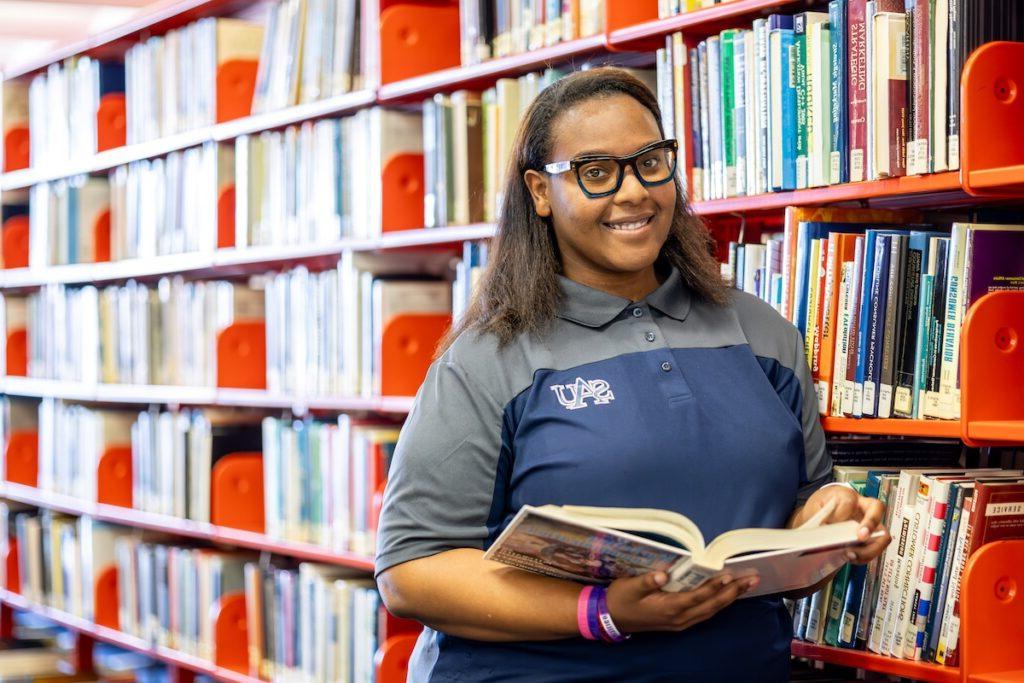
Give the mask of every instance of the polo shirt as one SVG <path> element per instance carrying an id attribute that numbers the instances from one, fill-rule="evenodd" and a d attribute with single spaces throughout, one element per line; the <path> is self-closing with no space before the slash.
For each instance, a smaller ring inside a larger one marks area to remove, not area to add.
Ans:
<path id="1" fill-rule="evenodd" d="M 794 327 L 758 298 L 733 290 L 728 306 L 716 306 L 695 298 L 675 269 L 644 301 L 632 302 L 561 277 L 563 296 L 556 319 L 543 337 L 523 334 L 501 349 L 493 335 L 466 332 L 432 365 L 400 435 L 379 523 L 376 571 L 459 547 L 487 550 L 522 506 L 546 504 L 658 508 L 680 512 L 695 521 L 708 541 L 735 527 L 783 527 L 796 506 L 830 478 L 831 469 L 801 337 Z M 740 599 L 708 620 L 678 633 L 638 633 L 627 642 L 613 645 L 576 638 L 541 642 L 494 643 L 470 640 L 424 629 L 410 664 L 410 681 L 788 681 L 792 620 L 778 597 Z"/>

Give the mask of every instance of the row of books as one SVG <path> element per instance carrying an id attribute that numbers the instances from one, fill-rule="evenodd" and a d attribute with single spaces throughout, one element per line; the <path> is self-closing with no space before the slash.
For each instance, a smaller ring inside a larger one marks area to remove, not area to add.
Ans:
<path id="1" fill-rule="evenodd" d="M 333 551 L 371 556 L 374 552 L 377 509 L 398 435 L 398 426 L 390 421 L 354 420 L 344 413 L 332 421 L 267 417 L 261 420 L 245 412 L 203 409 L 163 411 L 153 408 L 143 411 L 98 409 L 47 398 L 42 400 L 4 399 L 5 433 L 32 432 L 39 434 L 37 489 L 92 503 L 99 501 L 100 459 L 110 449 L 131 448 L 131 505 L 137 510 L 203 523 L 211 523 L 212 475 L 219 461 L 232 454 L 262 453 L 264 532 L 272 539 L 314 544 Z"/>
<path id="2" fill-rule="evenodd" d="M 130 281 L 124 285 L 99 288 L 89 285 L 76 288 L 50 284 L 25 297 L 5 296 L 6 330 L 14 331 L 20 318 L 28 331 L 28 377 L 88 383 L 113 383 L 194 386 L 215 386 L 217 334 L 237 320 L 263 320 L 263 293 L 240 284 L 224 281 L 186 281 L 178 276 L 164 279 L 153 285 Z"/>
<path id="3" fill-rule="evenodd" d="M 726 272 L 737 286 L 771 303 L 804 333 L 806 355 L 816 384 L 821 415 L 959 419 L 959 353 L 961 329 L 968 307 L 988 292 L 1024 288 L 1024 226 L 953 222 L 951 230 L 909 225 L 914 214 L 835 209 L 809 210 L 790 209 L 783 234 L 762 234 L 763 244 L 732 244 Z"/>
<path id="4" fill-rule="evenodd" d="M 372 683 L 375 679 L 374 657 L 387 632 L 387 624 L 394 619 L 387 615 L 372 580 L 354 577 L 353 572 L 337 567 L 303 562 L 296 567 L 280 563 L 247 563 L 244 569 L 250 675 L 270 681 L 300 681 L 314 683 L 333 681 Z"/>
<path id="5" fill-rule="evenodd" d="M 845 566 L 824 589 L 794 605 L 794 630 L 796 637 L 813 642 L 847 648 L 859 648 L 898 658 L 957 666 L 959 662 L 960 610 L 960 586 L 966 560 L 983 545 L 992 541 L 1024 538 L 1024 476 L 1020 470 L 978 469 L 923 469 L 905 470 L 868 467 L 836 467 L 836 479 L 849 482 L 865 494 L 887 503 L 886 527 L 894 537 L 884 554 L 869 565 Z"/>
<path id="6" fill-rule="evenodd" d="M 74 263 L 89 263 L 189 253 L 211 253 L 218 245 L 218 203 L 222 191 L 233 182 L 233 147 L 210 142 L 202 146 L 171 153 L 164 157 L 135 162 L 115 168 L 109 176 L 78 176 L 35 185 L 30 189 L 28 211 L 30 223 L 29 265 L 37 268 Z"/>
<path id="7" fill-rule="evenodd" d="M 658 14 L 659 18 L 665 18 L 682 14 L 699 9 L 710 7 L 731 0 L 659 0 L 658 7 Z"/>
<path id="8" fill-rule="evenodd" d="M 476 64 L 489 59 L 524 53 L 563 42 L 599 34 L 605 30 L 605 0 L 528 0 L 524 2 L 505 0 L 459 0 L 461 61 L 463 65 Z"/>
<path id="9" fill-rule="evenodd" d="M 125 68 L 119 63 L 98 60 L 85 56 L 76 56 L 52 65 L 33 79 L 27 89 L 23 83 L 4 84 L 10 89 L 4 103 L 10 102 L 15 109 L 24 107 L 24 99 L 27 95 L 30 142 L 30 160 L 33 165 L 65 163 L 72 160 L 85 158 L 99 151 L 99 132 L 97 128 L 97 113 L 104 95 L 125 92 Z M 12 112 L 12 118 L 19 118 L 22 112 Z"/>
<path id="10" fill-rule="evenodd" d="M 916 1 L 890 0 L 831 0 L 827 12 L 805 12 L 790 16 L 777 14 L 754 21 L 751 29 L 728 29 L 690 48 L 688 57 L 658 63 L 663 71 L 671 66 L 673 87 L 661 90 L 662 105 L 669 110 L 674 99 L 689 97 L 694 171 L 691 194 L 694 199 L 714 199 L 956 169 L 959 165 L 959 81 L 964 59 L 978 45 L 991 40 L 1024 38 L 1024 23 L 1015 20 L 1016 4 L 1002 0 L 966 4 L 963 0 Z M 685 81 L 673 72 L 686 68 L 690 91 L 681 94 Z M 683 49 L 670 37 L 667 50 Z"/>
<path id="11" fill-rule="evenodd" d="M 281 0 L 270 6 L 266 21 L 251 112 L 257 114 L 340 95 L 361 87 L 359 52 L 361 4 L 358 0 Z"/>

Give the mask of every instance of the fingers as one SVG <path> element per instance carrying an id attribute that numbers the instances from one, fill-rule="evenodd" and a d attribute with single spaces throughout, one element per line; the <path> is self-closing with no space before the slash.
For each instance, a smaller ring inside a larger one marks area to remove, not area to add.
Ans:
<path id="1" fill-rule="evenodd" d="M 867 540 L 873 531 L 881 525 L 885 511 L 885 507 L 883 503 L 876 499 L 862 496 L 858 498 L 857 506 L 861 514 L 861 521 L 862 525 L 858 532 L 858 537 L 862 540 Z"/>
<path id="2" fill-rule="evenodd" d="M 856 548 L 851 548 L 848 554 L 850 561 L 856 564 L 864 564 L 880 556 L 892 540 L 887 531 L 884 535 L 878 538 L 873 538 L 868 542 L 861 546 Z M 881 530 L 885 531 L 884 527 L 880 527 Z"/>

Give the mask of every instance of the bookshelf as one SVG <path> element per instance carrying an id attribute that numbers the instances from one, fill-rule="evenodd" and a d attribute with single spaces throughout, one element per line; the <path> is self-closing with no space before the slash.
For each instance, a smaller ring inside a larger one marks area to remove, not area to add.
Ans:
<path id="1" fill-rule="evenodd" d="M 100 173 L 131 162 L 155 159 L 208 142 L 222 142 L 332 116 L 352 114 L 377 105 L 412 105 L 437 93 L 489 87 L 499 78 L 514 77 L 552 65 L 575 65 L 596 57 L 623 63 L 650 63 L 649 52 L 663 46 L 665 36 L 682 31 L 690 42 L 776 11 L 796 12 L 809 4 L 795 0 L 738 0 L 660 20 L 654 1 L 607 0 L 606 29 L 600 34 L 468 66 L 446 66 L 413 51 L 401 55 L 421 71 L 376 87 L 264 114 L 243 117 L 169 137 L 100 152 L 82 161 L 54 167 L 30 168 L 0 175 L 0 191 L 15 191 L 80 174 Z M 692 209 L 710 221 L 736 214 L 771 214 L 787 206 L 852 205 L 891 208 L 947 207 L 1018 198 L 1024 191 L 1024 143 L 1019 123 L 1024 117 L 1019 93 L 1024 45 L 990 44 L 965 69 L 962 170 L 793 191 L 695 202 Z M 823 427 L 830 433 L 962 439 L 973 446 L 1024 442 L 1024 404 L 1013 389 L 1023 385 L 1019 327 L 1006 332 L 1007 320 L 1024 320 L 1023 295 L 974 309 L 964 326 L 963 419 L 952 421 L 823 418 Z M 0 270 L 0 291 L 19 292 L 53 284 L 111 283 L 181 274 L 189 278 L 233 278 L 302 265 L 312 268 L 333 265 L 345 251 L 386 255 L 403 250 L 425 250 L 494 237 L 494 225 L 483 223 L 465 226 L 387 231 L 375 238 L 352 238 L 325 245 L 217 249 L 213 254 L 186 254 L 114 262 Z M 254 389 L 119 385 L 91 386 L 62 381 L 9 377 L 0 380 L 0 391 L 9 395 L 108 404 L 241 407 L 262 410 L 349 412 L 402 416 L 410 411 L 414 399 L 406 396 L 295 396 Z M 205 541 L 371 572 L 373 560 L 358 555 L 333 553 L 314 545 L 274 540 L 264 534 L 178 519 L 106 504 L 91 504 L 18 484 L 0 483 L 0 496 L 37 507 Z M 70 56 L 118 54 L 128 42 L 176 28 L 200 17 L 229 15 L 249 3 L 232 0 L 177 0 L 150 14 L 3 75 L 8 78 L 23 77 Z M 231 681 L 257 682 L 237 670 L 188 656 L 26 600 L 10 590 L 0 590 L 0 601 L 10 608 L 34 611 L 85 635 L 142 652 L 184 669 Z M 928 681 L 997 680 L 972 677 L 978 640 L 971 636 L 974 622 L 966 622 L 964 665 L 960 670 L 902 661 L 860 652 L 793 642 L 793 655 Z M 1023 544 L 1014 544 L 1012 551 L 1002 550 L 971 561 L 968 578 L 1002 565 Z M 392 654 L 382 665 L 400 673 L 410 643 L 407 638 L 381 647 Z M 982 595 L 980 587 L 970 584 L 967 596 Z M 993 128 L 1001 131 L 999 141 L 991 139 Z"/>

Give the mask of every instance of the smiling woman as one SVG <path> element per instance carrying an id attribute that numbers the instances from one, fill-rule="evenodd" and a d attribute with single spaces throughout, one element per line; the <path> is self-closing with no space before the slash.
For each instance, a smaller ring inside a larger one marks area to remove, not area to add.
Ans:
<path id="1" fill-rule="evenodd" d="M 665 140 L 656 99 L 642 83 L 622 69 L 605 68 L 571 74 L 540 93 L 521 123 L 508 172 L 494 253 L 473 303 L 430 370 L 399 440 L 381 515 L 376 566 L 379 587 L 390 611 L 427 624 L 410 665 L 411 681 L 787 681 L 792 623 L 778 595 L 736 600 L 757 585 L 757 578 L 715 580 L 693 591 L 667 593 L 662 572 L 615 580 L 605 588 L 545 577 L 484 560 L 483 555 L 524 505 L 577 505 L 667 509 L 690 517 L 708 538 L 739 527 L 785 527 L 828 505 L 832 520 L 863 519 L 862 539 L 879 524 L 881 510 L 849 489 L 826 486 L 831 469 L 799 333 L 765 302 L 724 286 L 705 226 L 690 213 L 675 168 L 676 141 Z M 885 540 L 858 549 L 861 562 L 881 553 Z M 565 562 L 592 563 L 594 557 L 562 557 Z"/>

